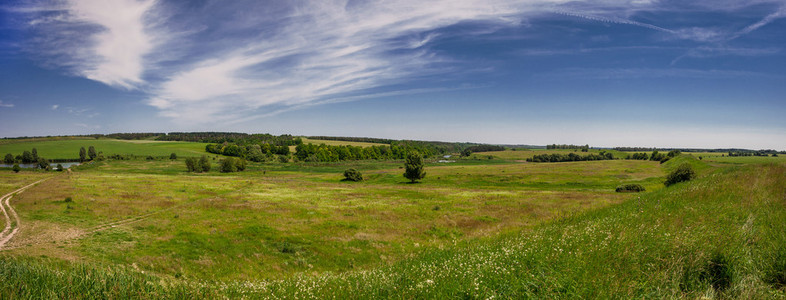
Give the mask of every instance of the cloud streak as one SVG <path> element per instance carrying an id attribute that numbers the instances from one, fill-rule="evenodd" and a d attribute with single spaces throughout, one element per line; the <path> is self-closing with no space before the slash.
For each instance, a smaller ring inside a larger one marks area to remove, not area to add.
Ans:
<path id="1" fill-rule="evenodd" d="M 46 64 L 66 68 L 77 75 L 112 86 L 127 89 L 135 89 L 145 81 L 141 78 L 146 68 L 143 58 L 153 50 L 156 37 L 150 34 L 148 15 L 156 3 L 154 0 L 71 0 L 64 2 L 58 2 L 39 7 L 29 7 L 20 10 L 36 13 L 35 17 L 27 23 L 40 34 L 33 40 L 30 51 L 36 52 Z"/>
<path id="2" fill-rule="evenodd" d="M 503 1 L 437 0 L 428 2 L 409 0 L 387 1 L 378 0 L 358 1 L 345 0 L 260 2 L 256 1 L 207 1 L 203 3 L 145 0 L 69 0 L 14 8 L 17 12 L 32 16 L 27 23 L 35 34 L 27 48 L 46 64 L 65 69 L 76 75 L 122 89 L 140 91 L 146 95 L 145 103 L 158 109 L 160 115 L 184 124 L 249 120 L 293 109 L 338 101 L 349 101 L 396 93 L 429 90 L 421 87 L 399 87 L 406 83 L 445 80 L 452 74 L 466 72 L 462 60 L 437 49 L 441 42 L 456 37 L 488 36 L 505 29 L 529 27 L 528 23 L 559 15 L 607 24 L 632 26 L 652 30 L 661 41 L 679 39 L 703 45 L 673 60 L 673 64 L 686 57 L 704 57 L 724 55 L 759 56 L 780 53 L 780 49 L 760 49 L 714 45 L 729 39 L 729 32 L 712 27 L 680 26 L 658 21 L 660 17 L 671 12 L 660 1 L 585 1 L 549 0 Z M 553 50 L 521 49 L 518 53 L 529 55 L 549 55 L 637 49 L 682 49 L 686 46 L 656 45 L 601 47 L 573 50 Z M 737 31 L 733 38 L 750 33 L 785 16 L 782 8 L 758 22 Z M 654 71 L 640 69 L 627 72 L 622 69 L 605 73 L 613 77 Z M 684 76 L 718 76 L 718 71 L 687 71 Z M 721 9 L 738 9 L 747 6 L 734 2 Z M 669 71 L 655 71 L 656 76 L 675 76 Z M 713 4 L 698 2 L 697 6 Z"/>
<path id="3" fill-rule="evenodd" d="M 5 108 L 13 108 L 15 105 L 11 103 L 6 103 L 1 100 L 0 101 L 0 107 Z"/>

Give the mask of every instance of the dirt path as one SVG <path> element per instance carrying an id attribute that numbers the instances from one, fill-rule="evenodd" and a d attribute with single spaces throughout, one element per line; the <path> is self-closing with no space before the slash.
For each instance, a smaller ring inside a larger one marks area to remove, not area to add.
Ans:
<path id="1" fill-rule="evenodd" d="M 3 212 L 3 215 L 6 221 L 6 225 L 2 232 L 0 232 L 0 249 L 3 249 L 4 245 L 18 232 L 21 222 L 16 212 L 10 204 L 10 200 L 14 195 L 22 192 L 28 188 L 48 179 L 48 178 L 37 181 L 7 194 L 0 198 L 0 208 Z"/>

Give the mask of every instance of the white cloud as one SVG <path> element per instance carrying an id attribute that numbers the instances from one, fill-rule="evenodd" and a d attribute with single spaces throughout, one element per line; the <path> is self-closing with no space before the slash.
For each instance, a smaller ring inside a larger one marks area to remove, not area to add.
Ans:
<path id="1" fill-rule="evenodd" d="M 14 106 L 14 104 L 10 103 L 4 103 L 1 99 L 0 102 L 0 107 L 9 108 L 15 107 Z"/>
<path id="2" fill-rule="evenodd" d="M 145 68 L 145 56 L 153 50 L 157 37 L 148 25 L 151 9 L 156 5 L 156 0 L 69 0 L 63 2 L 20 9 L 37 15 L 28 24 L 39 33 L 32 41 L 29 51 L 34 52 L 46 64 L 65 68 L 78 75 L 116 87 L 135 89 L 144 82 L 142 78 Z"/>
<path id="3" fill-rule="evenodd" d="M 58 106 L 60 105 L 56 104 L 51 106 L 51 110 L 56 110 L 60 107 Z"/>

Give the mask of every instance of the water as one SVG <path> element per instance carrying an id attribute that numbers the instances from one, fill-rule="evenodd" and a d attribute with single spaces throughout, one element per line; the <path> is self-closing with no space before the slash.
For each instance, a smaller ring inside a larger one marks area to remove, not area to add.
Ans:
<path id="1" fill-rule="evenodd" d="M 59 163 L 51 163 L 50 165 L 53 169 L 57 167 L 58 164 L 62 165 L 65 169 L 69 168 L 72 166 L 77 165 L 80 163 L 78 162 L 61 162 Z M 22 168 L 37 168 L 39 164 L 33 163 L 29 163 L 31 164 L 20 164 L 18 165 Z M 1 167 L 9 168 L 13 167 L 13 164 L 8 164 L 2 163 L 0 166 Z"/>

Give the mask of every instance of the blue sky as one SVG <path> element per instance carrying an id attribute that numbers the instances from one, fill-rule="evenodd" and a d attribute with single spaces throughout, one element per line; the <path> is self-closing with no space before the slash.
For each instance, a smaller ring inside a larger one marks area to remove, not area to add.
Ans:
<path id="1" fill-rule="evenodd" d="M 0 12 L 0 137 L 124 132 L 231 131 L 278 134 L 356 136 L 513 144 L 571 143 L 598 146 L 786 148 L 786 52 L 786 1 L 736 1 L 714 0 L 684 1 L 573 1 L 551 0 L 511 1 L 209 1 L 70 0 L 66 1 L 3 1 Z"/>

